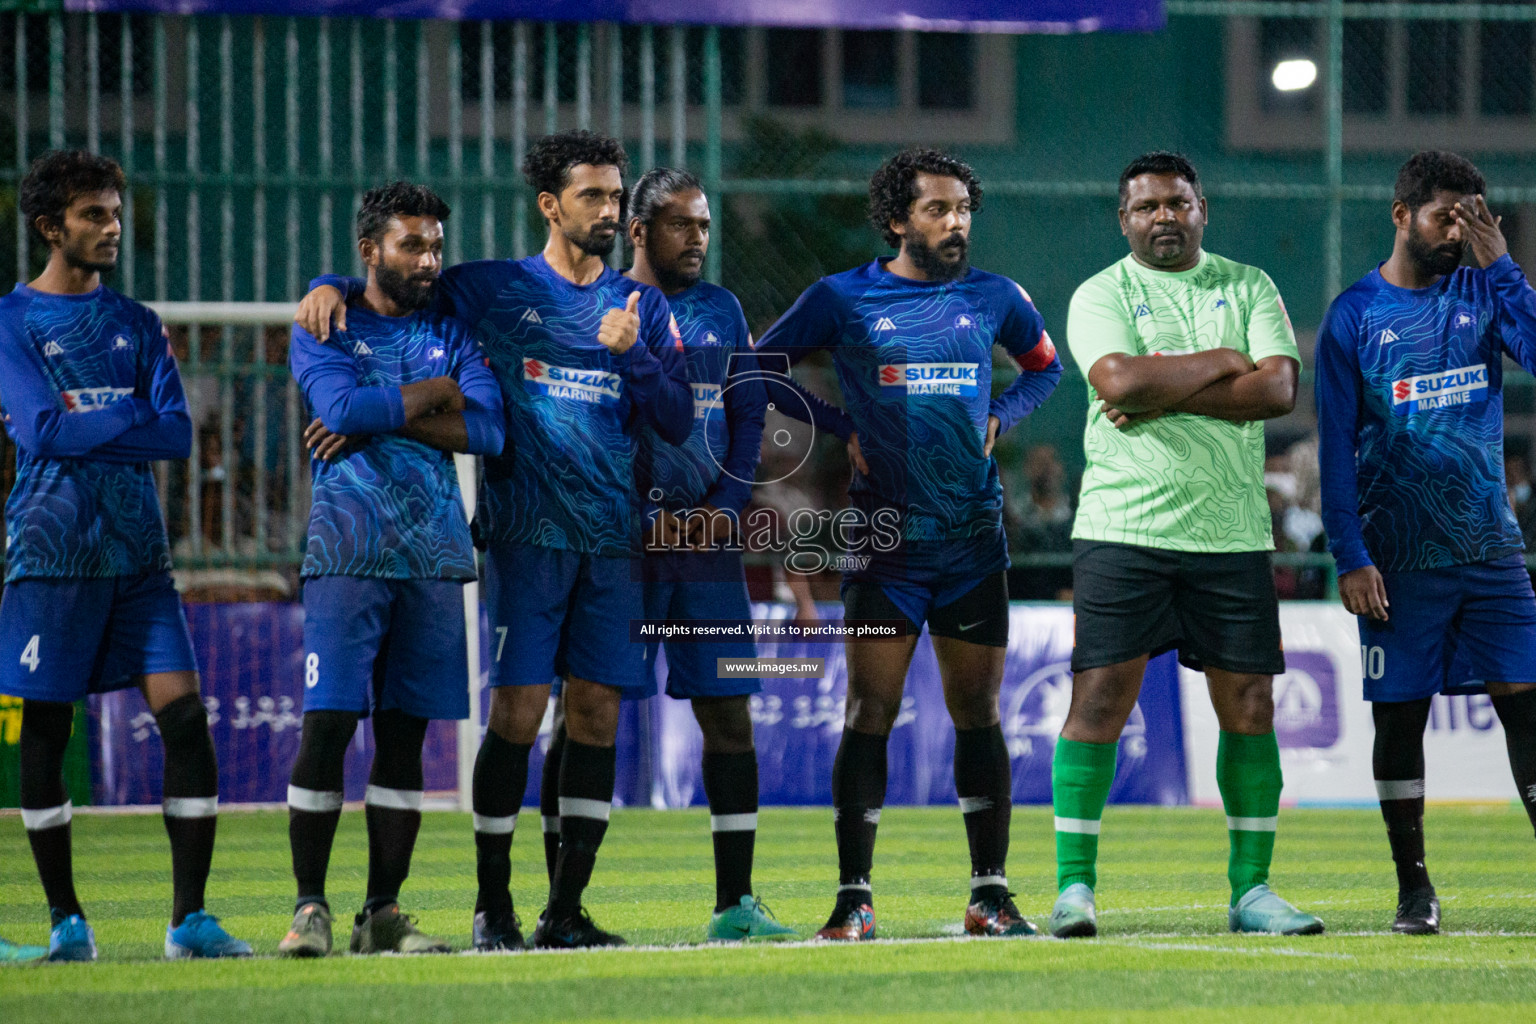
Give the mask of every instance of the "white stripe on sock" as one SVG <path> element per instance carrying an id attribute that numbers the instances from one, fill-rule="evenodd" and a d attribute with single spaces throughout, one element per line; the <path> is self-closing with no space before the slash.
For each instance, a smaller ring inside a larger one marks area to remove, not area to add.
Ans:
<path id="1" fill-rule="evenodd" d="M 187 819 L 206 818 L 216 817 L 218 810 L 218 796 L 206 797 L 164 797 L 162 807 L 164 817 Z"/>
<path id="2" fill-rule="evenodd" d="M 723 815 L 711 815 L 711 832 L 732 832 L 755 831 L 757 827 L 758 812 Z"/>
<path id="3" fill-rule="evenodd" d="M 476 813 L 473 816 L 473 828 L 475 832 L 494 835 L 509 835 L 514 833 L 517 818 L 516 814 L 508 816 L 487 816 Z"/>
<path id="4" fill-rule="evenodd" d="M 1276 832 L 1278 817 L 1236 817 L 1228 815 L 1227 819 L 1229 830 L 1235 830 L 1261 832 Z"/>
<path id="5" fill-rule="evenodd" d="M 1095 835 L 1101 834 L 1101 820 L 1070 818 L 1056 816 L 1054 820 L 1055 831 L 1080 834 Z"/>
<path id="6" fill-rule="evenodd" d="M 365 791 L 365 804 L 379 808 L 410 811 L 421 811 L 423 799 L 423 790 L 413 790 L 394 789 L 370 784 Z"/>
<path id="7" fill-rule="evenodd" d="M 973 876 L 970 881 L 970 885 L 972 890 L 982 887 L 995 885 L 1000 886 L 1007 887 L 1007 881 L 1006 876 L 1001 875 Z"/>
<path id="8" fill-rule="evenodd" d="M 318 791 L 300 787 L 290 784 L 287 791 L 287 801 L 290 808 L 302 811 L 320 813 L 340 810 L 344 802 L 344 793 L 340 791 Z"/>
<path id="9" fill-rule="evenodd" d="M 1376 780 L 1375 785 L 1379 800 L 1401 800 L 1422 798 L 1425 794 L 1425 781 L 1420 778 L 1410 780 Z"/>
<path id="10" fill-rule="evenodd" d="M 70 823 L 72 819 L 72 801 L 67 800 L 64 804 L 50 808 L 36 809 L 20 809 L 24 828 L 29 831 L 37 831 L 49 829 Z"/>
<path id="11" fill-rule="evenodd" d="M 836 892 L 840 893 L 852 891 L 865 892 L 872 893 L 872 886 L 867 883 L 861 884 L 840 884 Z"/>
<path id="12" fill-rule="evenodd" d="M 568 816 L 598 820 L 606 822 L 610 817 L 612 805 L 610 801 L 571 797 L 559 797 L 559 808 L 561 819 Z"/>
<path id="13" fill-rule="evenodd" d="M 866 823 L 878 825 L 881 818 L 882 808 L 869 808 L 864 813 L 864 820 Z"/>
<path id="14" fill-rule="evenodd" d="M 558 816 L 550 816 L 546 815 L 541 817 L 541 825 L 543 833 L 548 834 L 558 834 L 560 830 L 560 820 Z"/>
<path id="15" fill-rule="evenodd" d="M 958 803 L 963 816 L 974 812 L 989 810 L 995 805 L 992 797 L 982 796 L 980 797 L 960 797 Z"/>

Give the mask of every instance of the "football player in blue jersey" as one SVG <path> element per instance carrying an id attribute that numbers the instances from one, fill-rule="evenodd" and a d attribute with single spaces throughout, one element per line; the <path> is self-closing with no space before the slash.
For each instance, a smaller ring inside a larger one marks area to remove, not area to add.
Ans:
<path id="1" fill-rule="evenodd" d="M 155 313 L 102 285 L 101 276 L 115 267 L 120 246 L 123 174 L 116 162 L 82 151 L 52 151 L 35 161 L 19 185 L 19 207 L 30 230 L 50 251 L 42 275 L 0 299 L 0 397 L 6 428 L 18 447 L 17 479 L 7 504 L 6 586 L 0 608 L 0 692 L 24 698 L 19 752 L 21 813 L 52 916 L 50 960 L 95 960 L 95 938 L 74 889 L 71 859 L 71 805 L 61 774 L 77 701 L 90 694 L 137 686 L 153 711 L 164 748 L 163 813 L 172 851 L 174 902 L 164 948 L 168 958 L 248 956 L 251 946 L 230 936 L 203 906 L 216 829 L 218 770 L 184 612 L 170 576 L 171 560 L 150 462 L 189 457 L 192 427 L 168 336 Z"/>
<path id="2" fill-rule="evenodd" d="M 1469 161 L 1450 152 L 1425 151 L 1410 158 L 1398 172 L 1390 214 L 1396 231 L 1391 257 L 1333 301 L 1318 335 L 1316 354 L 1323 515 L 1346 609 L 1359 617 L 1364 689 L 1376 725 L 1372 769 L 1398 877 L 1399 899 L 1393 931 L 1414 934 L 1437 933 L 1441 909 L 1426 868 L 1423 823 L 1425 776 L 1423 734 L 1435 694 L 1487 691 L 1505 731 L 1509 759 L 1521 801 L 1536 825 L 1536 604 L 1504 478 L 1502 380 L 1504 355 L 1536 373 L 1536 293 L 1510 255 L 1500 224 L 1485 204 L 1485 179 Z"/>
<path id="3" fill-rule="evenodd" d="M 664 291 L 680 330 L 694 403 L 693 429 L 684 445 L 669 445 L 648 429 L 642 437 L 639 484 L 651 513 L 644 569 L 647 620 L 727 619 L 746 622 L 751 616 L 739 543 L 739 515 L 749 499 L 759 455 L 767 398 L 751 364 L 751 337 L 739 302 L 731 292 L 700 279 L 710 238 L 711 210 L 698 178 L 682 169 L 656 168 L 638 179 L 629 202 L 628 238 L 635 250 L 630 277 Z M 710 812 L 716 879 L 716 904 L 705 934 L 711 940 L 783 939 L 797 934 L 773 920 L 753 893 L 752 874 L 759 790 L 749 697 L 762 688 L 759 678 L 718 678 L 717 658 L 753 658 L 756 649 L 751 639 L 716 643 L 667 642 L 667 695 L 689 700 L 703 736 L 702 781 Z"/>
<path id="4" fill-rule="evenodd" d="M 647 423 L 669 444 L 686 441 L 693 419 L 680 338 L 661 292 L 612 270 L 604 263 L 618 239 L 627 157 L 618 141 L 580 129 L 544 137 L 531 148 L 522 168 L 549 229 L 544 251 L 524 259 L 472 261 L 444 271 L 433 307 L 463 321 L 479 335 L 504 394 L 507 425 L 506 452 L 487 460 L 473 530 L 486 549 L 485 594 L 489 615 L 492 694 L 486 736 L 476 761 L 473 791 L 479 886 L 473 940 L 478 949 L 516 948 L 523 940 L 509 890 L 510 845 L 526 782 L 529 753 L 540 732 L 553 679 L 562 679 L 564 713 L 544 763 L 558 803 L 545 820 L 546 852 L 552 864 L 549 901 L 531 940 L 538 947 L 617 945 L 622 939 L 595 926 L 580 902 L 606 831 L 615 781 L 615 741 L 622 694 L 646 691 L 646 648 L 623 635 L 644 607 L 640 569 L 640 501 L 634 471 L 636 440 Z M 356 279 L 321 278 L 299 309 L 298 322 L 324 341 L 334 313 L 339 331 L 347 326 L 342 296 L 361 289 Z"/>
<path id="5" fill-rule="evenodd" d="M 970 897 L 963 924 L 972 935 L 1025 935 L 1037 932 L 1015 906 L 1005 878 L 1012 790 L 1010 759 L 1000 724 L 998 700 L 1008 635 L 1007 552 L 994 441 L 1051 395 L 1063 371 L 1040 316 L 1019 284 L 969 266 L 969 233 L 983 190 L 971 167 L 939 151 L 911 148 L 886 161 L 870 180 L 870 221 L 897 254 L 822 280 L 811 286 L 758 343 L 758 355 L 784 353 L 792 362 L 817 349 L 830 349 L 847 412 L 813 398 L 775 402 L 848 440 L 855 470 L 849 490 L 853 514 L 839 523 L 844 540 L 865 565 L 844 575 L 845 619 L 904 621 L 907 635 L 897 643 L 852 641 L 846 645 L 849 677 L 845 727 L 833 771 L 834 822 L 839 855 L 839 889 L 831 916 L 817 937 L 841 941 L 873 938 L 875 931 L 870 875 L 875 837 L 886 788 L 888 738 L 900 709 L 907 671 L 924 623 L 931 634 L 956 735 L 953 770 L 971 852 Z M 1021 371 L 1001 394 L 992 398 L 992 346 L 1013 356 Z"/>
<path id="6" fill-rule="evenodd" d="M 370 864 L 365 904 L 354 920 L 351 952 L 447 952 L 447 942 L 420 933 L 398 905 L 420 824 L 423 789 L 422 747 L 430 719 L 464 719 L 469 713 L 463 584 L 477 575 L 474 553 L 451 452 L 496 456 L 503 448 L 505 419 L 499 386 L 476 339 L 462 322 L 427 309 L 441 270 L 446 203 L 425 186 L 398 181 L 366 192 L 356 218 L 358 249 L 368 274 L 365 291 L 351 302 L 348 333 L 327 346 L 296 325 L 292 333 L 290 365 L 317 417 L 304 436 L 312 448 L 313 495 L 304 565 L 305 641 L 305 704 L 302 737 L 288 789 L 291 849 L 298 894 L 292 927 L 278 947 L 282 956 L 325 956 L 332 950 L 331 915 L 325 896 L 325 876 L 342 807 L 345 756 L 361 718 L 372 714 L 375 751 L 365 799 Z"/>

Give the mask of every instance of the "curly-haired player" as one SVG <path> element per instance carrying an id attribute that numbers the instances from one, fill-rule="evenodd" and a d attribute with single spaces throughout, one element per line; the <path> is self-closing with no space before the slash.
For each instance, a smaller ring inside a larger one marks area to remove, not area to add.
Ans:
<path id="1" fill-rule="evenodd" d="M 37 159 L 19 185 L 21 216 L 50 252 L 43 274 L 0 299 L 0 394 L 6 428 L 18 446 L 17 480 L 7 504 L 7 573 L 0 613 L 0 692 L 24 698 L 19 757 L 21 813 L 52 916 L 50 960 L 95 960 L 95 937 L 75 892 L 71 863 L 71 806 L 61 772 L 77 701 L 91 693 L 137 686 L 153 711 L 164 748 L 163 812 L 172 851 L 174 902 L 164 947 L 167 958 L 249 956 L 251 946 L 230 936 L 203 907 L 217 821 L 218 771 L 185 615 L 170 576 L 171 560 L 150 462 L 189 456 L 192 429 L 174 357 L 161 322 L 152 311 L 101 285 L 101 275 L 116 267 L 125 176 L 116 162 L 82 151 L 53 151 Z"/>
<path id="2" fill-rule="evenodd" d="M 1040 315 L 1019 284 L 969 267 L 969 234 L 981 187 L 969 166 L 933 149 L 907 149 L 887 161 L 871 178 L 871 222 L 899 253 L 814 283 L 762 338 L 758 352 L 787 354 L 791 363 L 818 349 L 830 349 L 848 410 L 838 409 L 808 395 L 776 401 L 780 409 L 808 411 L 814 423 L 846 440 L 855 465 L 844 541 L 865 566 L 844 576 L 845 619 L 902 621 L 908 630 L 897 642 L 848 641 L 847 718 L 833 773 L 834 824 L 839 855 L 839 885 L 834 910 L 818 938 L 861 941 L 875 936 L 870 875 L 876 831 L 886 790 L 888 740 L 900 709 L 907 671 L 925 623 L 932 637 L 948 707 L 956 728 L 955 780 L 971 853 L 970 896 L 964 918 L 966 931 L 981 935 L 1028 935 L 1037 931 L 1015 907 L 1005 879 L 1012 789 L 1009 756 L 1000 724 L 998 702 L 1009 624 L 1001 485 L 992 451 L 995 440 L 1052 394 L 1062 370 Z M 1023 371 L 996 399 L 991 396 L 992 346 L 1001 345 Z"/>
<path id="3" fill-rule="evenodd" d="M 681 342 L 662 292 L 613 271 L 603 262 L 618 240 L 623 210 L 625 154 L 619 142 L 584 130 L 546 136 L 534 144 L 523 165 L 549 232 L 543 252 L 521 260 L 490 260 L 460 264 L 442 273 L 435 305 L 476 329 L 504 392 L 507 422 L 504 454 L 485 459 L 484 482 L 474 522 L 477 541 L 487 547 L 483 578 L 491 628 L 491 703 L 486 735 L 476 762 L 473 795 L 479 889 L 473 928 L 476 949 L 516 948 L 524 941 L 509 891 L 510 845 L 527 778 L 529 755 L 545 713 L 553 679 L 561 677 L 563 716 L 543 767 L 550 806 L 543 816 L 551 878 L 549 902 L 531 939 L 535 946 L 572 947 L 623 943 L 594 924 L 580 903 L 608 823 L 615 780 L 615 741 L 621 695 L 647 690 L 646 645 L 627 641 L 628 622 L 643 609 L 635 451 L 643 423 L 669 443 L 683 443 L 692 426 L 692 395 L 686 381 Z M 298 323 L 324 341 L 333 314 L 344 331 L 343 292 L 358 294 L 362 281 L 321 277 L 299 310 Z"/>

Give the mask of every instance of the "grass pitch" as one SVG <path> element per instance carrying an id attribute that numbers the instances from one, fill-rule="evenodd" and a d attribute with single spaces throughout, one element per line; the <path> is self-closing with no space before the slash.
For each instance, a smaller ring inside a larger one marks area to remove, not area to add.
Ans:
<path id="1" fill-rule="evenodd" d="M 1247 937 L 1226 932 L 1225 820 L 1213 810 L 1111 807 L 1106 814 L 1100 866 L 1100 939 L 968 940 L 957 937 L 966 899 L 967 856 L 960 816 L 953 808 L 890 808 L 882 821 L 876 863 L 876 910 L 882 942 L 852 946 L 719 947 L 699 945 L 714 895 L 706 813 L 617 811 L 587 900 L 597 922 L 645 948 L 597 952 L 361 958 L 292 962 L 270 959 L 292 913 L 285 813 L 225 813 L 208 901 L 233 933 L 254 943 L 259 958 L 242 962 L 159 962 L 170 897 L 168 852 L 159 816 L 80 816 L 75 819 L 77 885 L 97 933 L 101 963 L 0 969 L 0 1018 L 9 1024 L 132 1021 L 393 1021 L 866 1019 L 934 1022 L 1048 1015 L 1066 1020 L 1371 1022 L 1385 1020 L 1536 1021 L 1536 851 L 1524 813 L 1512 807 L 1430 807 L 1428 820 L 1430 863 L 1442 896 L 1447 934 L 1427 939 L 1389 935 L 1396 885 L 1378 812 L 1371 810 L 1284 810 L 1272 883 L 1284 896 L 1325 918 L 1329 934 L 1315 938 Z M 756 872 L 758 892 L 782 920 L 809 936 L 823 922 L 833 899 L 835 855 L 828 809 L 766 809 L 762 814 Z M 476 882 L 468 815 L 427 814 L 402 902 L 426 930 L 466 947 Z M 15 941 L 46 941 L 46 917 L 19 817 L 0 817 L 0 934 Z M 1016 808 L 1009 878 L 1025 914 L 1043 924 L 1055 891 L 1050 809 Z M 329 884 L 342 949 L 367 876 L 362 813 L 348 811 L 339 830 Z M 514 848 L 513 891 L 529 931 L 545 890 L 542 848 L 531 808 Z"/>

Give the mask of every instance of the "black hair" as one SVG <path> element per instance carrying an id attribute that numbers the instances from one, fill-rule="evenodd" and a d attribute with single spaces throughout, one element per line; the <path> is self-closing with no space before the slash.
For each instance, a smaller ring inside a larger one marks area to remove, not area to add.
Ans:
<path id="1" fill-rule="evenodd" d="M 1175 175 L 1186 181 L 1191 187 L 1197 198 L 1203 195 L 1199 176 L 1193 164 L 1182 154 L 1169 151 L 1152 151 L 1138 156 L 1120 174 L 1118 185 L 1119 202 L 1123 207 L 1128 197 L 1129 183 L 1135 178 L 1145 174 L 1164 175 Z"/>
<path id="2" fill-rule="evenodd" d="M 629 199 L 627 224 L 637 220 L 647 226 L 651 225 L 661 208 L 682 192 L 697 190 L 702 192 L 702 184 L 697 176 L 686 170 L 667 167 L 658 167 L 646 172 L 634 185 Z"/>
<path id="3" fill-rule="evenodd" d="M 980 210 L 982 204 L 983 192 L 980 180 L 969 165 L 937 149 L 913 147 L 899 152 L 880 166 L 869 181 L 869 219 L 875 229 L 892 248 L 900 248 L 901 238 L 890 226 L 892 222 L 901 223 L 907 221 L 913 204 L 918 198 L 916 179 L 919 172 L 957 179 L 966 185 L 972 213 Z"/>
<path id="4" fill-rule="evenodd" d="M 569 185 L 571 168 L 581 164 L 618 167 L 622 179 L 628 168 L 628 159 L 620 141 L 585 129 L 578 129 L 548 135 L 537 139 L 525 157 L 521 169 L 527 183 L 538 193 L 550 193 L 557 196 Z"/>
<path id="5" fill-rule="evenodd" d="M 1457 154 L 1445 151 L 1427 150 L 1416 153 L 1405 162 L 1399 170 L 1394 189 L 1393 199 L 1404 203 L 1411 211 L 1415 211 L 1432 200 L 1436 192 L 1443 191 L 1461 195 L 1486 193 L 1486 182 L 1483 176 L 1471 162 Z"/>
<path id="6" fill-rule="evenodd" d="M 422 216 L 433 217 L 442 222 L 449 217 L 451 210 L 448 204 L 429 188 L 423 185 L 398 180 L 370 190 L 364 194 L 356 219 L 357 237 L 380 241 L 390 219 L 399 217 Z"/>
<path id="7" fill-rule="evenodd" d="M 33 161 L 18 186 L 18 205 L 34 238 L 47 243 L 36 224 L 38 218 L 47 218 L 62 225 L 65 213 L 70 204 L 80 195 L 107 190 L 115 190 L 121 195 L 126 189 L 126 179 L 121 167 L 115 161 L 84 150 L 49 150 Z"/>

